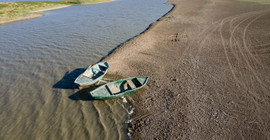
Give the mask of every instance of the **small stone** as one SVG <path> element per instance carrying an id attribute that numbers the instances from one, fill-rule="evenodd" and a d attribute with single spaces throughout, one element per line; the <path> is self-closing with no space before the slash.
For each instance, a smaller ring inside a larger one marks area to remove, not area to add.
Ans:
<path id="1" fill-rule="evenodd" d="M 178 79 L 174 78 L 173 77 L 172 81 L 178 81 Z"/>

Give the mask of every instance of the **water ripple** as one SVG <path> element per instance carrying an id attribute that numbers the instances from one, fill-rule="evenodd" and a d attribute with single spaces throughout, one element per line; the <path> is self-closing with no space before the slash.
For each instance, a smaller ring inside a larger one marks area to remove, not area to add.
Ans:
<path id="1" fill-rule="evenodd" d="M 74 78 L 83 69 L 89 65 L 96 62 L 106 55 L 119 44 L 140 33 L 146 29 L 149 25 L 167 12 L 172 6 L 162 4 L 165 0 L 119 0 L 114 2 L 101 4 L 89 5 L 79 5 L 61 9 L 45 12 L 45 16 L 38 18 L 9 24 L 0 26 L 0 119 L 0 139 L 87 139 L 112 138 L 127 139 L 126 128 L 127 126 L 125 122 L 128 118 L 128 105 L 120 99 L 105 101 L 77 100 L 71 100 L 71 95 L 77 92 L 74 88 Z"/>

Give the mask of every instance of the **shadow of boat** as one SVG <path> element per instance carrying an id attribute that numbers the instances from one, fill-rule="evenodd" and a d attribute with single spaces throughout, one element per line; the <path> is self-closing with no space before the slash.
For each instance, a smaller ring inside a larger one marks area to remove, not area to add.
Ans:
<path id="1" fill-rule="evenodd" d="M 78 89 L 78 87 L 74 82 L 77 77 L 87 69 L 84 68 L 80 68 L 76 69 L 70 72 L 68 71 L 66 72 L 62 79 L 55 84 L 54 83 L 53 88 L 60 89 Z"/>
<path id="2" fill-rule="evenodd" d="M 85 89 L 80 90 L 74 94 L 69 96 L 70 99 L 72 100 L 79 101 L 77 100 L 87 101 L 96 100 L 90 95 L 90 91 L 92 91 L 100 86 L 100 85 L 96 86 L 91 86 Z"/>

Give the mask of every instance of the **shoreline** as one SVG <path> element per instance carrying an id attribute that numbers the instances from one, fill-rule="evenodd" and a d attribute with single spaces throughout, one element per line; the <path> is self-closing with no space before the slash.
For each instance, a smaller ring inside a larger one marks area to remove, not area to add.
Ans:
<path id="1" fill-rule="evenodd" d="M 65 8 L 76 5 L 82 5 L 97 4 L 105 3 L 109 2 L 113 2 L 115 0 L 107 0 L 109 1 L 101 2 L 90 3 L 74 4 L 66 5 L 50 8 L 49 8 L 41 10 L 36 10 L 31 12 L 31 15 L 24 17 L 20 17 L 16 19 L 4 21 L 0 21 L 0 25 L 1 25 L 17 22 L 27 20 L 36 18 L 44 16 L 44 14 L 43 13 L 47 11 L 54 10 L 58 9 Z"/>
<path id="2" fill-rule="evenodd" d="M 154 24 L 156 24 L 171 12 L 174 10 L 175 6 L 175 4 L 171 3 L 169 3 L 167 2 L 171 0 L 169 0 L 165 3 L 163 4 L 172 5 L 172 8 L 166 13 L 159 18 L 154 22 L 150 24 L 149 25 L 147 28 L 138 34 L 128 39 L 122 43 L 121 43 L 114 48 L 110 51 L 109 50 L 108 54 L 101 58 L 99 61 L 106 61 L 106 59 L 110 59 L 108 58 L 112 57 L 113 54 L 117 52 L 115 51 L 119 51 L 116 49 L 119 49 L 124 46 L 125 46 L 125 44 L 131 41 L 139 36 L 144 34 L 148 31 L 151 30 L 152 27 L 156 25 Z"/>
<path id="3" fill-rule="evenodd" d="M 7 24 L 11 23 L 16 22 L 27 20 L 36 18 L 41 17 L 43 16 L 43 12 L 50 11 L 50 10 L 54 10 L 68 7 L 73 6 L 71 5 L 67 5 L 63 6 L 51 8 L 46 9 L 42 10 L 33 11 L 32 14 L 32 15 L 25 17 L 21 17 L 16 19 L 5 21 L 0 22 L 0 25 Z"/>
<path id="4" fill-rule="evenodd" d="M 106 61 L 110 64 L 110 70 L 109 74 L 116 74 L 124 77 L 145 76 L 149 76 L 150 79 L 145 87 L 143 92 L 137 92 L 127 97 L 135 109 L 133 114 L 130 120 L 129 129 L 132 139 L 165 139 L 209 139 L 213 138 L 218 139 L 236 139 L 241 138 L 264 139 L 270 136 L 268 130 L 264 130 L 270 126 L 266 122 L 270 121 L 268 117 L 260 117 L 270 115 L 270 111 L 266 111 L 270 103 L 265 97 L 270 90 L 266 85 L 270 86 L 270 65 L 268 62 L 270 55 L 261 54 L 249 55 L 257 50 L 252 47 L 258 42 L 264 42 L 260 44 L 267 44 L 267 38 L 261 36 L 267 36 L 269 17 L 270 10 L 265 10 L 270 7 L 257 4 L 251 5 L 244 2 L 238 4 L 234 1 L 211 0 L 207 2 L 198 0 L 190 1 L 186 0 L 180 1 L 171 0 L 165 4 L 172 4 L 173 8 L 167 13 L 155 22 L 151 24 L 145 31 L 121 44 L 101 60 Z M 260 67 L 245 65 L 247 60 L 253 61 L 254 56 L 256 61 L 260 61 Z M 232 37 L 238 46 L 230 46 L 231 39 Z M 256 127 L 251 127 L 249 122 L 253 122 L 256 121 Z M 263 29 L 259 31 L 256 27 L 257 23 Z M 266 53 L 270 49 L 260 50 Z M 252 81 L 253 77 L 257 77 L 257 81 Z M 243 38 L 242 32 L 246 33 Z M 259 22 L 254 22 L 257 20 L 263 20 Z M 256 37 L 256 41 L 251 39 Z M 248 42 L 243 42 L 243 40 L 248 40 Z M 245 57 L 240 57 L 243 53 Z"/>

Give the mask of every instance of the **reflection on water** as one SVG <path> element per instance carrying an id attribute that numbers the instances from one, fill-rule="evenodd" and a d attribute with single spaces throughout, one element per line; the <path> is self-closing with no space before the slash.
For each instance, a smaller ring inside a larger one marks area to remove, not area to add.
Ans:
<path id="1" fill-rule="evenodd" d="M 90 5 L 79 5 L 61 9 L 45 12 L 45 16 L 39 18 L 3 25 L 0 26 L 0 118 L 0 139 L 99 139 L 127 139 L 126 130 L 127 125 L 124 123 L 128 117 L 129 104 L 123 103 L 122 99 L 116 99 L 104 101 L 88 100 L 85 92 L 78 91 L 73 83 L 74 79 L 89 65 L 98 61 L 117 45 L 138 34 L 148 27 L 149 24 L 155 21 L 169 10 L 172 6 L 163 4 L 164 0 L 120 0 L 114 2 Z"/>
<path id="2" fill-rule="evenodd" d="M 90 94 L 88 93 L 91 91 L 92 91 L 102 85 L 102 84 L 95 86 L 91 86 L 88 88 L 80 90 L 74 94 L 69 96 L 70 99 L 75 100 L 80 100 L 87 101 L 94 100 Z"/>

